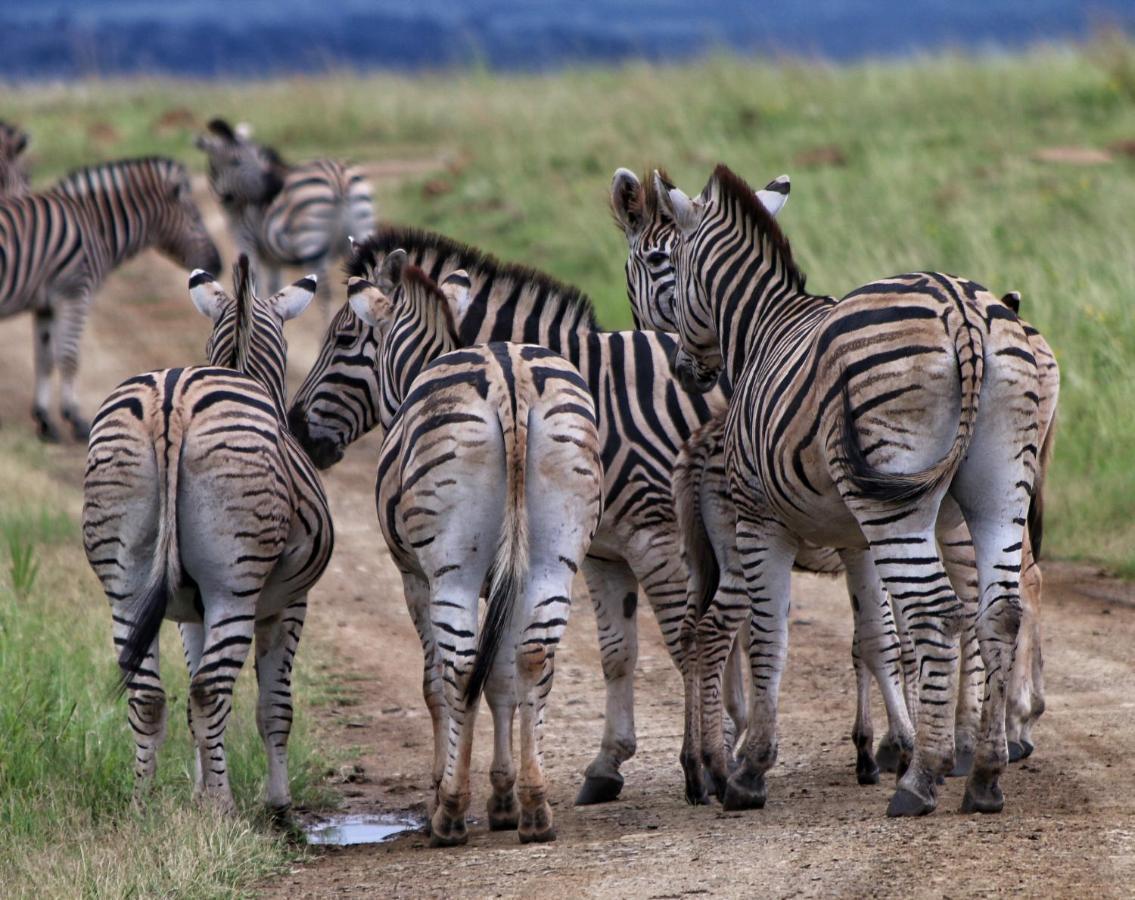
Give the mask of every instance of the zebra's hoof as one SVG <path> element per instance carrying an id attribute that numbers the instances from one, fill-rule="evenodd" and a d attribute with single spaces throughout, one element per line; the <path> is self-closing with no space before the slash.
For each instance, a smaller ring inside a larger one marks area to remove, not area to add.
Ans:
<path id="1" fill-rule="evenodd" d="M 857 758 L 856 771 L 857 781 L 859 785 L 865 786 L 878 784 L 880 780 L 880 767 L 872 757 L 866 753 L 860 753 Z"/>
<path id="2" fill-rule="evenodd" d="M 900 787 L 896 791 L 889 802 L 886 815 L 890 817 L 913 817 L 927 815 L 935 809 L 936 803 L 919 796 L 906 788 Z"/>
<path id="3" fill-rule="evenodd" d="M 889 737 L 884 737 L 880 742 L 876 750 L 875 759 L 878 768 L 883 772 L 896 773 L 899 767 L 901 754 L 900 749 Z"/>
<path id="4" fill-rule="evenodd" d="M 81 442 L 85 442 L 89 439 L 91 426 L 89 422 L 76 413 L 70 412 L 64 412 L 63 417 L 65 422 L 70 425 L 74 440 Z"/>
<path id="5" fill-rule="evenodd" d="M 436 815 L 431 824 L 430 846 L 435 848 L 460 846 L 466 844 L 468 840 L 468 834 L 464 818 L 458 819 L 451 819 L 447 817 Z"/>
<path id="6" fill-rule="evenodd" d="M 974 755 L 973 751 L 957 751 L 955 755 L 955 760 L 952 768 L 949 773 L 949 777 L 963 777 L 969 775 L 972 770 L 974 762 Z"/>
<path id="7" fill-rule="evenodd" d="M 580 806 L 612 802 L 618 798 L 624 783 L 623 777 L 616 772 L 609 775 L 591 775 L 587 776 L 575 799 L 575 805 Z"/>
<path id="8" fill-rule="evenodd" d="M 1004 796 L 997 782 L 997 774 L 987 775 L 976 771 L 970 776 L 961 805 L 961 813 L 978 813 L 991 814 L 1000 813 L 1004 806 Z"/>
<path id="9" fill-rule="evenodd" d="M 488 802 L 488 815 L 490 831 L 499 831 L 516 830 L 519 824 L 520 816 L 519 808 L 515 794 L 511 793 L 504 795 L 493 795 Z"/>
<path id="10" fill-rule="evenodd" d="M 1015 763 L 1030 756 L 1035 748 L 1033 744 L 1025 739 L 1020 741 L 1010 741 L 1008 744 L 1008 758 L 1010 763 Z"/>
<path id="11" fill-rule="evenodd" d="M 733 775 L 729 780 L 722 801 L 722 808 L 727 811 L 762 809 L 767 801 L 767 786 L 763 774 L 751 775 L 746 775 L 743 769 Z"/>
<path id="12" fill-rule="evenodd" d="M 36 410 L 33 413 L 33 417 L 36 423 L 36 432 L 37 436 L 42 442 L 55 444 L 61 442 L 61 436 L 58 430 L 44 411 Z"/>
<path id="13" fill-rule="evenodd" d="M 728 785 L 728 773 L 715 771 L 712 767 L 707 767 L 707 772 L 708 778 L 713 795 L 719 802 L 723 801 Z"/>
<path id="14" fill-rule="evenodd" d="M 546 802 L 530 811 L 521 811 L 518 832 L 519 841 L 523 844 L 534 843 L 544 843 L 554 841 L 556 837 L 551 810 Z"/>

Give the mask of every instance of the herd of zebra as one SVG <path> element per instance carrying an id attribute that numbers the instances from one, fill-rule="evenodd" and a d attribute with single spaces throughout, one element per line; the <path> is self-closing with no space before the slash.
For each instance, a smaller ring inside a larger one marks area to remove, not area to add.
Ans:
<path id="1" fill-rule="evenodd" d="M 212 188 L 240 249 L 231 295 L 216 281 L 221 259 L 191 198 L 185 167 L 166 159 L 125 160 L 76 171 L 50 190 L 33 194 L 19 160 L 28 140 L 16 127 L 0 126 L 0 316 L 30 310 L 36 320 L 34 415 L 42 438 L 59 439 L 47 413 L 53 365 L 62 368 L 61 412 L 77 439 L 89 438 L 83 521 L 85 551 L 113 607 L 114 639 L 134 737 L 136 789 L 152 778 L 168 712 L 157 666 L 161 620 L 178 621 L 190 675 L 189 724 L 197 749 L 196 791 L 232 808 L 223 743 L 235 679 L 255 641 L 259 729 L 269 757 L 268 808 L 281 815 L 291 806 L 285 754 L 292 717 L 291 672 L 308 596 L 332 555 L 332 520 L 318 475 L 371 429 L 383 433 L 375 495 L 379 525 L 404 584 L 406 603 L 423 648 L 423 694 L 434 725 L 429 827 L 434 845 L 465 843 L 473 727 L 482 692 L 495 724 L 488 822 L 529 842 L 555 838 L 541 751 L 543 719 L 576 575 L 584 577 L 595 613 L 607 696 L 604 734 L 575 802 L 613 801 L 624 786 L 620 766 L 635 753 L 634 692 L 638 594 L 646 596 L 683 683 L 685 799 L 735 809 L 762 808 L 777 752 L 777 695 L 786 658 L 791 569 L 846 574 L 858 705 L 852 734 L 859 783 L 877 783 L 881 769 L 898 773 L 889 816 L 931 813 L 942 777 L 967 775 L 963 810 L 997 813 L 1004 804 L 999 778 L 1007 763 L 1032 753 L 1032 729 L 1044 706 L 1039 620 L 1042 481 L 1050 457 L 1060 373 L 1047 342 L 1018 316 L 1019 296 L 996 297 L 972 281 L 930 271 L 882 279 L 837 299 L 809 293 L 776 217 L 790 195 L 784 175 L 756 192 L 723 164 L 693 198 L 657 170 L 642 179 L 620 168 L 611 183 L 611 210 L 628 243 L 627 289 L 637 331 L 600 330 L 590 300 L 576 288 L 435 233 L 375 222 L 370 188 L 359 169 L 326 159 L 292 167 L 243 128 L 214 119 L 199 138 Z M 111 267 L 150 245 L 188 268 L 192 304 L 213 322 L 206 364 L 147 372 L 121 382 L 88 427 L 74 401 L 78 340 L 92 294 Z M 339 250 L 347 253 L 346 303 L 331 317 L 317 360 L 288 406 L 283 323 L 308 307 Z M 883 696 L 889 725 L 877 749 L 869 710 L 872 680 Z M 299 264 L 315 272 L 280 290 L 278 269 Z M 513 762 L 512 727 L 520 709 L 520 767 Z"/>

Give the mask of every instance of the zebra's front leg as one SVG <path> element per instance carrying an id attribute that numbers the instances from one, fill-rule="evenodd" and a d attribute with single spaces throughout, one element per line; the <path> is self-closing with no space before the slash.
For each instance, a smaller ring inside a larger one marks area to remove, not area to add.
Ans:
<path id="1" fill-rule="evenodd" d="M 490 831 L 517 830 L 520 818 L 520 810 L 515 789 L 517 773 L 512 754 L 512 740 L 513 724 L 517 707 L 517 689 L 515 668 L 511 661 L 503 661 L 496 665 L 485 686 L 485 696 L 492 715 L 494 734 L 494 750 L 490 773 L 492 792 L 487 808 Z"/>
<path id="2" fill-rule="evenodd" d="M 86 294 L 73 298 L 65 298 L 56 304 L 59 318 L 54 350 L 60 366 L 61 378 L 60 402 L 62 418 L 71 426 L 73 438 L 78 441 L 87 441 L 90 431 L 90 422 L 80 415 L 75 388 L 79 365 L 79 352 L 81 339 L 89 304 L 89 298 Z"/>
<path id="3" fill-rule="evenodd" d="M 268 760 L 268 778 L 266 804 L 269 813 L 276 819 L 284 818 L 291 806 L 287 759 L 287 746 L 293 719 L 292 688 L 291 680 L 294 656 L 300 640 L 307 608 L 306 594 L 294 600 L 279 613 L 268 619 L 256 623 L 255 632 L 256 649 L 255 664 L 259 691 L 256 721 Z"/>
<path id="4" fill-rule="evenodd" d="M 854 620 L 853 658 L 855 662 L 858 691 L 856 727 L 851 735 L 857 751 L 857 781 L 863 785 L 878 783 L 879 767 L 872 754 L 873 737 L 870 719 L 868 672 L 874 677 L 882 695 L 888 719 L 887 743 L 896 749 L 900 771 L 909 763 L 914 749 L 914 729 L 907 707 L 905 692 L 902 651 L 888 593 L 884 590 L 869 551 L 846 549 L 841 552 Z"/>
<path id="5" fill-rule="evenodd" d="M 160 680 L 159 642 L 156 638 L 137 670 L 131 671 L 123 667 L 121 672 L 128 696 L 128 719 L 134 738 L 135 749 L 134 780 L 134 801 L 139 804 L 152 783 L 156 770 L 158 752 L 165 739 L 168 713 L 165 694 Z M 129 633 L 131 624 L 122 603 L 113 609 L 113 637 L 116 654 L 120 653 Z"/>
<path id="6" fill-rule="evenodd" d="M 796 539 L 774 520 L 759 517 L 738 508 L 737 548 L 747 588 L 750 605 L 750 652 L 751 688 L 748 733 L 739 754 L 739 765 L 729 778 L 722 804 L 728 810 L 764 808 L 767 797 L 765 774 L 776 762 L 778 749 L 777 724 L 779 686 L 787 654 L 791 569 L 797 550 Z"/>
<path id="7" fill-rule="evenodd" d="M 224 812 L 232 812 L 235 808 L 228 776 L 225 746 L 225 731 L 232 707 L 233 687 L 251 647 L 255 626 L 255 600 L 237 596 L 231 591 L 202 591 L 205 608 L 205 634 L 199 664 L 191 675 L 189 686 L 190 720 L 198 750 L 205 762 L 204 783 L 206 798 L 215 802 Z"/>
<path id="8" fill-rule="evenodd" d="M 479 593 L 478 589 L 460 585 L 458 578 L 431 585 L 430 609 L 431 619 L 444 634 L 444 639 L 437 642 L 443 673 L 444 691 L 448 713 L 448 738 L 445 767 L 439 787 L 437 807 L 431 818 L 431 847 L 460 846 L 468 841 L 466 815 L 470 801 L 469 772 L 475 723 L 479 702 L 467 702 L 466 690 L 475 660 Z"/>
<path id="9" fill-rule="evenodd" d="M 634 755 L 636 748 L 634 716 L 634 673 L 638 651 L 636 611 L 638 596 L 638 582 L 628 565 L 621 561 L 606 561 L 587 556 L 582 566 L 595 616 L 606 691 L 604 731 L 599 752 L 586 769 L 584 782 L 575 799 L 576 806 L 614 801 L 618 796 L 625 782 L 619 770 L 622 763 Z"/>
<path id="10" fill-rule="evenodd" d="M 51 307 L 46 305 L 36 309 L 34 316 L 34 335 L 33 339 L 35 378 L 35 392 L 32 411 L 32 415 L 36 424 L 37 436 L 42 440 L 49 443 L 58 443 L 61 438 L 58 430 L 51 420 L 49 412 L 52 394 L 52 376 L 54 369 L 53 333 L 55 325 L 55 317 Z"/>

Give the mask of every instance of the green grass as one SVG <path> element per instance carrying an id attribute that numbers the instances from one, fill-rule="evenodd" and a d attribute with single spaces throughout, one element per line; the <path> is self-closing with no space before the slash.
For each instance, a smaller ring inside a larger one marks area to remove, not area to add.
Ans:
<path id="1" fill-rule="evenodd" d="M 1103 166 L 1040 162 L 1036 150 L 1065 146 L 1103 147 L 1135 137 L 1135 48 L 1113 39 L 1081 49 L 1043 49 L 1021 57 L 946 57 L 844 68 L 802 63 L 749 63 L 723 58 L 679 69 L 634 65 L 619 69 L 508 77 L 479 72 L 422 78 L 330 76 L 228 86 L 157 81 L 7 91 L 6 114 L 31 131 L 37 179 L 41 182 L 76 164 L 127 154 L 169 153 L 200 169 L 202 160 L 191 144 L 195 125 L 214 115 L 251 120 L 260 136 L 296 159 L 332 153 L 368 160 L 441 160 L 436 171 L 378 184 L 381 217 L 435 228 L 578 283 L 594 297 L 605 325 L 624 328 L 631 322 L 623 286 L 624 242 L 609 220 L 605 192 L 615 167 L 664 164 L 687 191 L 697 191 L 719 159 L 759 184 L 784 171 L 794 176 L 793 199 L 781 219 L 813 289 L 838 295 L 876 277 L 930 267 L 966 275 L 996 291 L 1021 290 L 1024 313 L 1055 346 L 1063 372 L 1059 437 L 1050 484 L 1048 554 L 1097 560 L 1135 576 L 1135 418 L 1128 413 L 1135 390 L 1135 228 L 1135 159 L 1120 153 Z M 843 164 L 809 162 L 810 150 L 837 147 Z"/>
<path id="2" fill-rule="evenodd" d="M 163 676 L 170 705 L 169 730 L 154 788 L 141 811 L 131 804 L 133 747 L 124 700 L 115 699 L 112 691 L 117 672 L 111 646 L 109 608 L 83 556 L 77 527 L 67 511 L 75 499 L 33 467 L 18 464 L 7 436 L 0 443 L 0 494 L 4 499 L 0 530 L 0 678 L 0 882 L 5 896 L 228 896 L 269 875 L 285 870 L 300 852 L 258 816 L 266 763 L 254 720 L 255 701 L 250 664 L 242 675 L 227 741 L 239 817 L 227 821 L 191 801 L 192 749 L 185 720 L 186 677 L 176 630 L 168 625 L 163 633 Z M 310 731 L 309 696 L 320 687 L 307 675 L 301 652 L 297 696 L 299 712 L 289 751 L 295 803 L 319 806 L 328 800 L 319 778 L 327 763 L 320 763 Z M 31 555 L 36 572 L 15 577 L 9 545 Z"/>

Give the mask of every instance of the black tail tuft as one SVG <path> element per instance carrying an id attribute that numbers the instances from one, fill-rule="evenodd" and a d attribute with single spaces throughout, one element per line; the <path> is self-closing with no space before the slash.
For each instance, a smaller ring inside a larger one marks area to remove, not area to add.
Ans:
<path id="1" fill-rule="evenodd" d="M 168 577 L 164 576 L 144 594 L 131 612 L 134 622 L 125 642 L 119 651 L 120 674 L 116 687 L 116 696 L 120 696 L 126 691 L 131 679 L 139 670 L 160 630 L 166 611 L 171 592 Z"/>
<path id="2" fill-rule="evenodd" d="M 1027 514 L 1027 526 L 1029 538 L 1034 559 L 1039 560 L 1041 556 L 1041 549 L 1043 537 L 1043 489 L 1038 485 L 1031 498 Z"/>
<path id="3" fill-rule="evenodd" d="M 513 606 L 520 586 L 515 572 L 510 568 L 503 571 L 497 571 L 497 561 L 495 560 L 487 579 L 490 589 L 486 614 L 480 631 L 473 669 L 465 688 L 465 700 L 467 707 L 474 705 L 479 698 L 488 679 L 504 636 L 508 630 Z"/>

